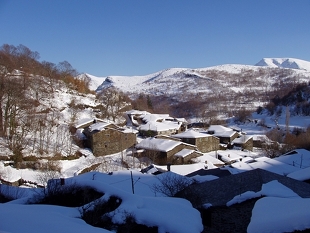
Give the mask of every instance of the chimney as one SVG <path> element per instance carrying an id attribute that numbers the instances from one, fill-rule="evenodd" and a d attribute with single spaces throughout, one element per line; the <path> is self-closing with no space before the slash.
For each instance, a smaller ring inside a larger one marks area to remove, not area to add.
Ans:
<path id="1" fill-rule="evenodd" d="M 167 165 L 167 171 L 168 171 L 172 170 L 170 169 L 171 165 L 169 162 Z"/>
<path id="2" fill-rule="evenodd" d="M 64 178 L 60 178 L 60 182 L 61 186 L 65 185 L 65 179 Z"/>

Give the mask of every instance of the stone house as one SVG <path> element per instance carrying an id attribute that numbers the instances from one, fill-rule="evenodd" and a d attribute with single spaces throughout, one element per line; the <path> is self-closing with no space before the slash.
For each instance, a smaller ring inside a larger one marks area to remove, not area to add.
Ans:
<path id="1" fill-rule="evenodd" d="M 126 111 L 125 116 L 126 120 L 128 125 L 132 125 L 137 127 L 144 123 L 143 122 L 142 120 L 144 115 L 152 114 L 146 111 L 132 110 L 128 110 L 130 111 Z"/>
<path id="2" fill-rule="evenodd" d="M 153 137 L 157 135 L 170 135 L 178 133 L 185 131 L 187 127 L 187 121 L 183 118 L 174 118 L 166 114 L 153 114 L 143 111 L 132 110 L 126 112 L 127 124 L 133 125 L 138 127 L 139 133 L 142 136 Z"/>
<path id="3" fill-rule="evenodd" d="M 232 142 L 235 138 L 239 137 L 239 133 L 237 132 L 232 129 L 219 125 L 211 125 L 208 130 L 207 133 L 219 138 L 220 139 L 220 143 L 225 144 L 232 144 Z"/>
<path id="4" fill-rule="evenodd" d="M 139 143 L 136 146 L 137 149 L 143 149 L 144 151 L 141 155 L 141 156 L 146 157 L 150 159 L 155 163 L 159 165 L 165 165 L 169 163 L 173 164 L 173 163 L 175 159 L 175 155 L 183 149 L 196 150 L 197 148 L 196 146 L 184 143 L 179 141 L 163 139 L 153 138 L 148 138 L 143 140 Z"/>
<path id="5" fill-rule="evenodd" d="M 182 140 L 182 142 L 197 146 L 197 148 L 199 151 L 204 153 L 219 150 L 220 139 L 212 135 L 204 133 L 201 133 L 193 130 L 190 130 L 177 134 L 171 136 Z"/>
<path id="6" fill-rule="evenodd" d="M 95 123 L 99 123 L 99 122 L 103 123 L 107 123 L 108 122 L 98 118 L 84 118 L 86 119 L 82 119 L 77 122 L 76 123 L 73 127 L 75 131 L 79 129 L 83 129 Z M 75 133 L 74 131 L 73 133 Z"/>
<path id="7" fill-rule="evenodd" d="M 241 135 L 240 137 L 236 138 L 232 141 L 232 144 L 236 147 L 238 147 L 244 150 L 254 151 L 253 150 L 253 137 L 249 135 Z"/>
<path id="8" fill-rule="evenodd" d="M 173 160 L 173 164 L 186 164 L 190 163 L 191 159 L 204 155 L 200 152 L 195 150 L 187 149 L 182 149 L 181 151 L 177 152 L 174 156 Z"/>
<path id="9" fill-rule="evenodd" d="M 105 123 L 101 122 L 99 123 L 95 123 L 89 126 L 84 129 L 83 134 L 86 136 L 85 145 L 90 148 L 95 156 L 99 156 L 108 155 L 120 152 L 135 145 L 136 143 L 136 134 L 123 128 L 117 126 L 117 125 L 110 123 Z"/>
<path id="10" fill-rule="evenodd" d="M 252 135 L 253 137 L 253 147 L 261 148 L 265 147 L 263 146 L 267 144 L 272 144 L 273 142 L 265 135 Z"/>

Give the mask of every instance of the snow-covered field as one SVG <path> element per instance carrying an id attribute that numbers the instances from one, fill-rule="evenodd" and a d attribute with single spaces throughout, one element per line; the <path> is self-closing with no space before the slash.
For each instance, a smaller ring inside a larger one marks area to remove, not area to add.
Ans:
<path id="1" fill-rule="evenodd" d="M 103 200 L 113 195 L 118 197 L 123 201 L 113 216 L 113 221 L 122 223 L 126 215 L 132 213 L 138 223 L 150 226 L 158 226 L 159 232 L 184 233 L 192 232 L 197 233 L 201 232 L 203 228 L 199 212 L 185 199 L 178 198 L 162 197 L 159 192 L 155 195 L 151 187 L 155 183 L 160 181 L 152 175 L 142 174 L 133 170 L 115 172 L 111 175 L 100 173 L 89 173 L 67 179 L 66 183 L 73 183 L 76 185 L 92 187 L 104 193 Z M 27 233 L 34 232 L 99 232 L 97 228 L 87 225 L 84 221 L 80 219 L 80 214 L 78 208 L 73 208 L 44 205 L 25 205 L 24 203 L 35 194 L 30 188 L 24 192 L 20 192 L 21 198 L 6 204 L 0 204 L 0 232 L 23 232 Z M 131 186 L 131 173 L 132 171 L 134 182 L 134 195 Z M 111 232 L 102 230 L 100 232 Z"/>
<path id="2" fill-rule="evenodd" d="M 154 183 L 159 182 L 155 176 L 146 174 L 142 174 L 134 170 L 114 172 L 112 175 L 99 173 L 89 173 L 67 179 L 66 183 L 74 182 L 75 184 L 93 187 L 97 190 L 105 193 L 103 199 L 109 196 L 114 195 L 122 199 L 122 203 L 113 216 L 113 221 L 118 222 L 122 222 L 125 213 L 132 213 L 138 223 L 150 226 L 158 226 L 158 232 L 185 233 L 201 232 L 203 228 L 200 213 L 195 209 L 191 205 L 188 201 L 179 198 L 163 197 L 158 193 L 155 195 L 151 188 Z M 273 181 L 263 185 L 261 192 L 247 192 L 237 196 L 227 203 L 228 206 L 253 198 L 265 196 L 257 201 L 252 212 L 251 220 L 247 232 L 288 232 L 296 230 L 302 230 L 310 228 L 309 215 L 310 199 L 301 198 L 291 190 L 281 184 L 277 181 Z M 27 233 L 44 232 L 111 232 L 90 226 L 80 219 L 80 213 L 78 208 L 73 208 L 38 204 L 26 205 L 25 202 L 35 194 L 30 188 L 23 191 L 16 192 L 17 200 L 4 204 L 0 204 L 0 232 L 8 232 L 12 233 L 23 232 Z M 133 174 L 134 186 L 134 195 L 131 184 L 131 174 Z"/>
<path id="3" fill-rule="evenodd" d="M 252 198 L 263 197 L 256 202 L 253 210 L 250 224 L 248 225 L 247 232 L 251 233 L 270 232 L 292 232 L 298 230 L 302 230 L 310 228 L 310 220 L 309 222 L 310 215 L 309 211 L 310 203 L 310 198 L 302 198 L 282 184 L 275 180 L 261 186 L 262 190 L 256 193 L 254 192 L 247 192 L 237 196 L 227 203 L 227 207 L 235 203 L 239 203 Z"/>

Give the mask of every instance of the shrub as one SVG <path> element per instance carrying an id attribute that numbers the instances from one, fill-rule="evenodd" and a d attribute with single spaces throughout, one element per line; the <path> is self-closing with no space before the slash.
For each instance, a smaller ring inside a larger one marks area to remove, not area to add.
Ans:
<path id="1" fill-rule="evenodd" d="M 86 204 L 91 202 L 101 197 L 103 194 L 90 187 L 82 187 L 75 184 L 69 184 L 61 185 L 60 179 L 53 179 L 49 181 L 47 187 L 43 195 L 39 195 L 36 199 L 36 203 L 40 204 L 44 204 L 57 205 L 69 207 L 79 207 Z"/>
<path id="2" fill-rule="evenodd" d="M 235 117 L 235 122 L 245 123 L 247 119 L 251 116 L 251 112 L 247 110 L 244 108 L 240 109 L 240 110 L 236 112 Z"/>
<path id="3" fill-rule="evenodd" d="M 94 202 L 80 208 L 81 218 L 87 223 L 93 226 L 111 230 L 114 229 L 114 224 L 113 224 L 111 215 L 107 214 L 115 210 L 119 207 L 121 203 L 121 199 L 115 196 L 111 196 L 107 201 L 103 200 L 98 200 Z"/>
<path id="4" fill-rule="evenodd" d="M 115 196 L 111 196 L 107 201 L 99 200 L 94 202 L 89 205 L 80 208 L 81 218 L 87 223 L 93 226 L 98 227 L 105 229 L 110 230 L 117 233 L 135 233 L 139 232 L 158 233 L 158 227 L 156 226 L 151 227 L 141 224 L 137 223 L 135 216 L 131 213 L 124 212 L 125 219 L 123 223 L 119 224 L 117 223 L 113 223 L 112 218 L 115 213 L 112 213 L 121 205 L 121 199 Z"/>
<path id="5" fill-rule="evenodd" d="M 4 185 L 5 184 L 0 184 L 0 203 L 4 203 L 9 201 L 17 199 L 23 196 L 24 195 L 25 189 L 19 188 L 19 187 Z"/>
<path id="6" fill-rule="evenodd" d="M 150 227 L 142 224 L 138 224 L 136 221 L 135 216 L 132 214 L 128 213 L 125 220 L 125 223 L 122 224 L 117 227 L 117 233 L 134 233 L 141 232 L 154 233 L 158 233 L 158 227 L 156 226 Z"/>
<path id="7" fill-rule="evenodd" d="M 152 188 L 155 193 L 161 193 L 167 196 L 172 197 L 176 195 L 179 192 L 191 184 L 192 182 L 191 180 L 182 176 L 174 174 L 170 172 L 166 172 L 166 173 L 157 176 L 159 183 L 155 183 Z"/>
<path id="8" fill-rule="evenodd" d="M 5 194 L 0 193 L 0 203 L 5 203 L 10 201 L 13 200 L 9 198 L 4 195 Z"/>
<path id="9" fill-rule="evenodd" d="M 257 114 L 261 114 L 263 111 L 263 107 L 259 106 L 256 111 Z"/>

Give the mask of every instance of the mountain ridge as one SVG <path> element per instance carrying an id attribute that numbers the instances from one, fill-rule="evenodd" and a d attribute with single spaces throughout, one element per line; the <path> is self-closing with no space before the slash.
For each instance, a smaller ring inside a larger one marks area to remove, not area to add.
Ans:
<path id="1" fill-rule="evenodd" d="M 98 92 L 107 87 L 113 86 L 125 92 L 132 92 L 131 87 L 138 85 L 150 83 L 150 82 L 163 77 L 169 77 L 181 74 L 186 77 L 190 76 L 194 76 L 202 78 L 209 78 L 200 75 L 200 73 L 211 71 L 226 72 L 232 74 L 240 73 L 246 71 L 251 70 L 256 71 L 260 68 L 276 68 L 293 69 L 294 71 L 304 73 L 304 72 L 308 73 L 307 76 L 310 76 L 310 62 L 305 60 L 294 58 L 263 58 L 254 65 L 236 64 L 225 64 L 214 66 L 207 67 L 203 68 L 170 68 L 158 71 L 150 74 L 144 75 L 133 75 L 129 76 L 125 75 L 116 75 L 104 76 L 100 77 L 87 73 L 83 73 L 78 76 L 81 77 L 87 77 L 90 79 L 90 83 L 89 88 L 94 91 Z"/>
<path id="2" fill-rule="evenodd" d="M 310 62 L 304 60 L 291 58 L 264 58 L 254 65 L 234 64 L 226 64 L 202 68 L 197 68 L 193 69 L 189 68 L 170 68 L 146 75 L 134 76 L 115 76 L 97 77 L 89 74 L 85 74 L 91 79 L 91 89 L 98 92 L 105 88 L 112 86 L 119 89 L 124 92 L 133 93 L 141 91 L 143 92 L 149 89 L 146 85 L 158 86 L 159 84 L 172 78 L 198 78 L 214 80 L 214 73 L 230 75 L 239 74 L 243 72 L 256 72 L 260 69 L 275 68 L 284 68 L 291 69 L 298 74 L 303 74 L 310 77 Z"/>
<path id="3" fill-rule="evenodd" d="M 278 66 L 270 62 L 277 60 L 263 59 L 264 63 L 260 63 L 257 65 L 227 64 L 203 68 L 173 68 L 162 70 L 152 74 L 141 76 L 110 76 L 100 79 L 103 81 L 96 90 L 97 93 L 108 88 L 113 87 L 126 94 L 133 100 L 137 99 L 140 96 L 150 96 L 153 101 L 157 111 L 161 111 L 168 106 L 172 109 L 173 114 L 185 117 L 191 117 L 190 114 L 201 114 L 201 112 L 212 111 L 219 115 L 223 111 L 227 115 L 232 115 L 232 112 L 238 111 L 245 109 L 252 111 L 267 103 L 276 96 L 282 97 L 299 84 L 310 82 L 310 65 L 308 70 L 306 69 L 309 62 L 298 59 L 284 59 L 278 59 Z M 289 65 L 296 68 L 284 68 Z M 181 113 L 179 109 L 183 109 Z"/>
<path id="4" fill-rule="evenodd" d="M 310 62 L 308 61 L 303 60 L 294 58 L 264 58 L 255 65 L 257 66 L 261 66 L 276 67 L 283 68 L 298 69 L 308 71 L 310 71 Z"/>

